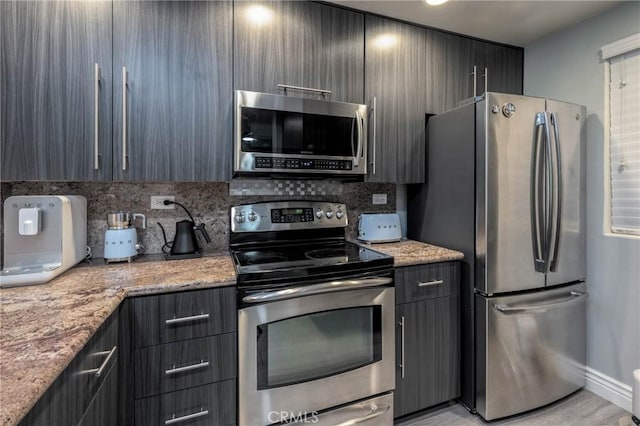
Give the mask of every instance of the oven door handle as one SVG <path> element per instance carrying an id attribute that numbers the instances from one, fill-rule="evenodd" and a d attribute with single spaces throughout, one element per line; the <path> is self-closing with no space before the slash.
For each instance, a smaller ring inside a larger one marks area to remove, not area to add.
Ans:
<path id="1" fill-rule="evenodd" d="M 259 303 L 268 302 L 324 293 L 379 286 L 386 285 L 392 283 L 393 279 L 389 277 L 371 277 L 371 278 L 347 280 L 341 280 L 319 283 L 306 286 L 290 287 L 272 291 L 257 293 L 243 297 L 243 302 L 248 303 Z"/>

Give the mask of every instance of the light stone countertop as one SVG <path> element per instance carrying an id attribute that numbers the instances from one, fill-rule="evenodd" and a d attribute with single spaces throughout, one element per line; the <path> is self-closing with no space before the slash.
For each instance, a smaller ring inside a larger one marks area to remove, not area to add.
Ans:
<path id="1" fill-rule="evenodd" d="M 129 264 L 125 263 L 85 267 L 75 267 L 48 283 L 34 286 L 0 289 L 0 425 L 15 425 L 20 421 L 84 346 L 100 326 L 119 305 L 125 297 L 206 288 L 236 285 L 235 269 L 231 258 L 227 252 L 216 255 L 194 259 L 170 261 L 135 261 Z"/>
<path id="2" fill-rule="evenodd" d="M 441 262 L 459 260 L 464 257 L 462 252 L 457 251 L 433 245 L 412 240 L 404 240 L 404 241 L 393 243 L 382 243 L 370 244 L 359 241 L 354 242 L 358 244 L 394 257 L 394 266 L 398 267 Z"/>
<path id="3" fill-rule="evenodd" d="M 100 326 L 126 297 L 236 285 L 236 276 L 232 258 L 226 251 L 196 259 L 172 261 L 157 260 L 162 256 L 142 258 L 131 263 L 75 267 L 48 283 L 34 286 L 0 289 L 0 425 L 15 425 L 23 418 L 93 335 Z M 396 243 L 370 244 L 355 241 L 359 244 L 392 256 L 396 267 L 462 259 L 463 253 L 415 241 L 408 240 Z"/>

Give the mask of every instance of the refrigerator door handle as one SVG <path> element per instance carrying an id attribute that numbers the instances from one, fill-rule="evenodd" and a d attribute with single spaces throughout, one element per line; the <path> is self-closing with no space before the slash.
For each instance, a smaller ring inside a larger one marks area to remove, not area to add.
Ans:
<path id="1" fill-rule="evenodd" d="M 555 272 L 557 269 L 557 263 L 559 248 L 559 242 L 561 231 L 562 201 L 563 189 L 561 161 L 560 138 L 559 134 L 558 119 L 556 113 L 551 113 L 551 123 L 553 127 L 554 133 L 555 159 L 554 167 L 555 175 L 555 193 L 551 195 L 555 197 L 553 216 L 553 235 L 552 239 L 553 243 L 551 260 L 549 267 L 550 271 Z"/>
<path id="2" fill-rule="evenodd" d="M 542 112 L 536 113 L 533 140 L 533 144 L 530 193 L 530 207 L 531 219 L 532 239 L 534 262 L 534 267 L 537 272 L 545 272 L 545 260 L 542 247 L 544 242 L 542 238 L 541 229 L 543 227 L 541 223 L 542 210 L 540 192 L 540 182 L 541 164 L 540 147 L 541 131 L 544 127 L 546 122 L 546 115 Z"/>
<path id="3" fill-rule="evenodd" d="M 544 272 L 548 273 L 550 269 L 552 241 L 553 221 L 554 213 L 556 209 L 556 204 L 554 194 L 557 189 L 555 184 L 554 175 L 554 168 L 552 145 L 549 124 L 550 119 L 546 111 L 543 113 L 545 118 L 544 123 L 544 129 L 545 143 L 544 147 L 545 153 L 545 161 L 544 168 L 546 181 L 544 199 L 545 199 L 544 206 L 545 210 L 544 215 L 544 255 L 545 267 Z"/>
<path id="4" fill-rule="evenodd" d="M 556 299 L 539 304 L 534 305 L 518 306 L 511 307 L 511 306 L 500 304 L 493 304 L 494 308 L 505 315 L 514 314 L 527 313 L 537 311 L 544 311 L 550 308 L 553 308 L 565 303 L 577 300 L 588 296 L 587 292 L 571 291 L 568 298 Z"/>

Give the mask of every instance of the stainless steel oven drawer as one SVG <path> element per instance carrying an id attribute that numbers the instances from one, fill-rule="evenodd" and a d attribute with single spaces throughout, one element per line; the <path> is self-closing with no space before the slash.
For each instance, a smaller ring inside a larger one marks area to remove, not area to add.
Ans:
<path id="1" fill-rule="evenodd" d="M 235 378 L 237 368 L 236 333 L 226 333 L 226 334 L 136 349 L 135 360 L 135 395 L 136 399 L 224 380 Z"/>
<path id="2" fill-rule="evenodd" d="M 460 262 L 443 262 L 441 263 L 419 265 L 396 268 L 395 273 L 396 303 L 398 304 L 418 301 L 448 296 L 459 291 L 460 267 Z"/>
<path id="3" fill-rule="evenodd" d="M 236 424 L 236 389 L 235 380 L 229 380 L 165 394 L 135 401 L 135 426 L 178 425 L 201 426 L 226 426 Z"/>
<path id="4" fill-rule="evenodd" d="M 210 289 L 142 297 L 134 299 L 135 347 L 141 347 L 209 336 L 236 331 L 237 327 L 235 287 L 225 287 Z"/>
<path id="5" fill-rule="evenodd" d="M 293 425 L 298 425 L 311 424 L 318 426 L 353 425 L 357 424 L 367 426 L 389 426 L 393 425 L 394 412 L 393 401 L 393 393 L 389 393 L 377 397 L 368 399 L 332 410 L 318 414 L 314 413 L 290 413 L 295 417 L 297 415 L 297 421 L 287 423 Z"/>

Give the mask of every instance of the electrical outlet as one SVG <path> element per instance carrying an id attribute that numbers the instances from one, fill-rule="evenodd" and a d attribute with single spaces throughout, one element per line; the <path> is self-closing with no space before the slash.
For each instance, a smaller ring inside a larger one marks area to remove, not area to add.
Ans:
<path id="1" fill-rule="evenodd" d="M 382 205 L 387 204 L 387 194 L 373 194 L 372 197 L 372 204 L 377 205 Z"/>
<path id="2" fill-rule="evenodd" d="M 175 201 L 175 196 L 151 196 L 151 200 L 150 205 L 151 209 L 174 209 L 175 205 L 174 204 L 164 205 L 164 200 Z"/>

